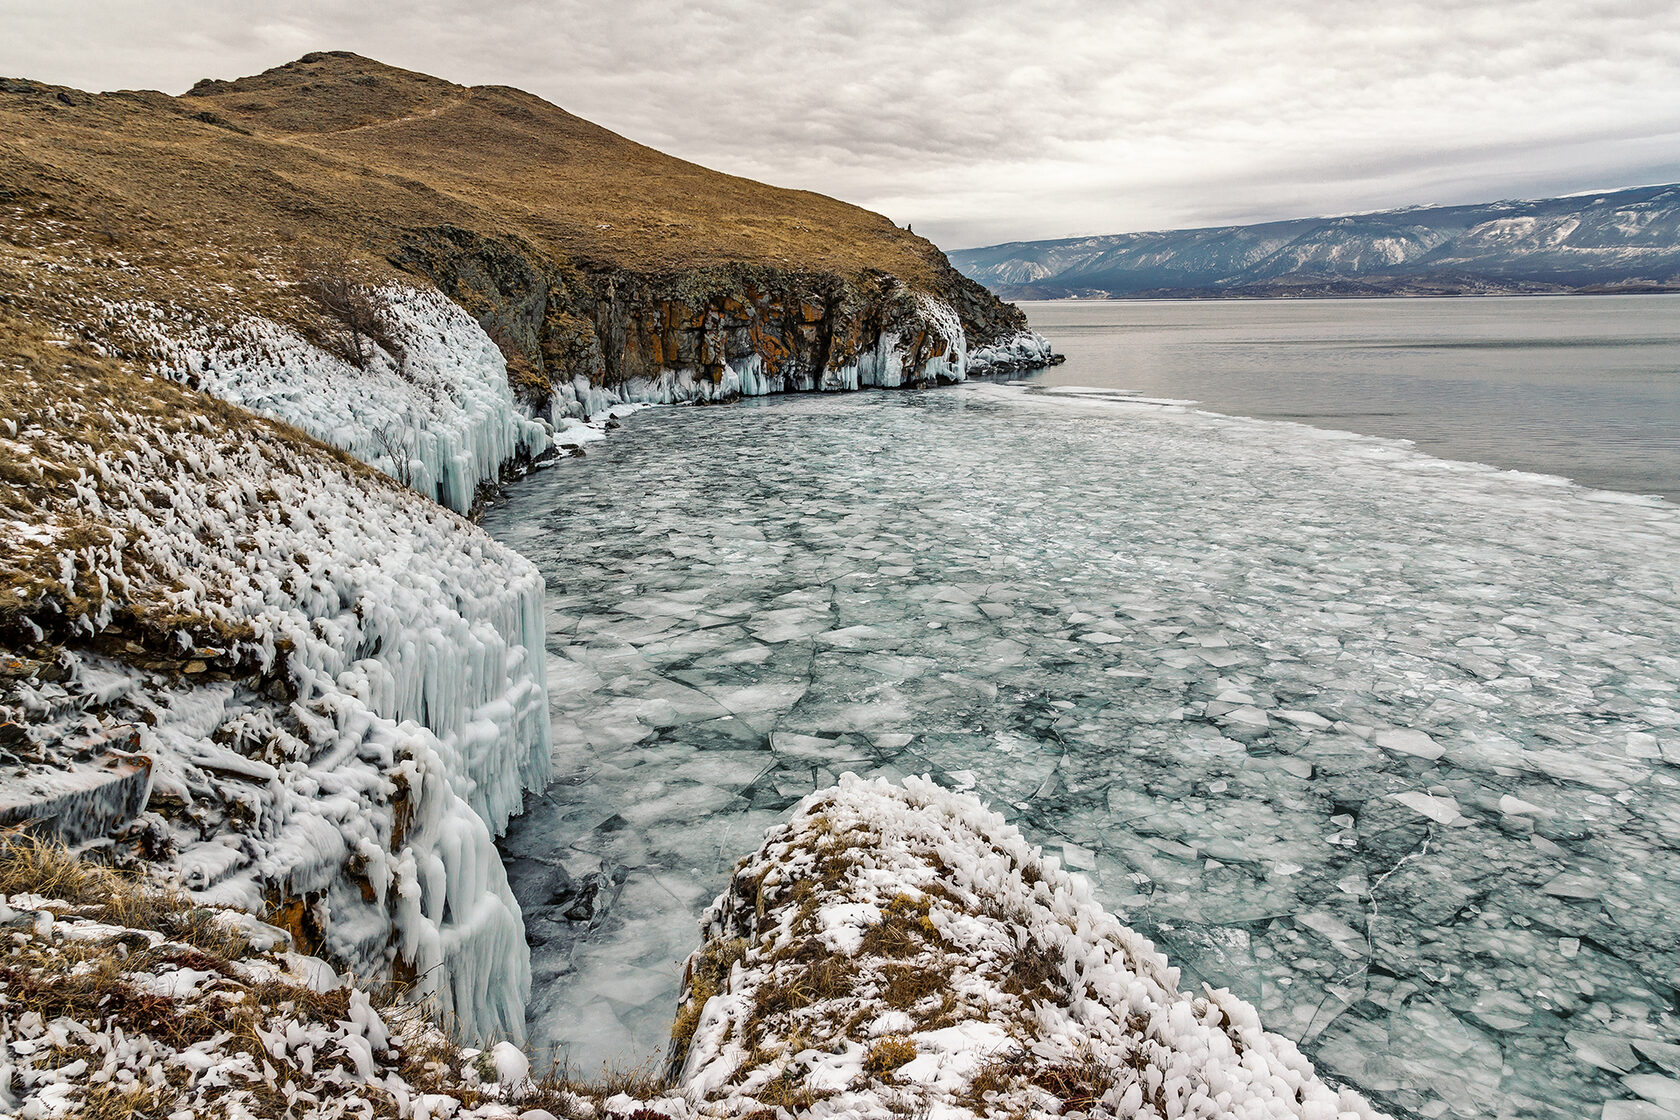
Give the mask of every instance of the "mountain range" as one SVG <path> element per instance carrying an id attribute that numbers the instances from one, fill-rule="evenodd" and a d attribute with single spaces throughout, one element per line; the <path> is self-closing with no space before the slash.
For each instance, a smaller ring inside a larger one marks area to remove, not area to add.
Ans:
<path id="1" fill-rule="evenodd" d="M 959 270 L 1007 299 L 1435 295 L 1680 290 L 1680 183 L 1536 200 L 1406 208 L 1369 213 L 1231 226 L 1019 242 L 951 252 L 948 257 Z"/>

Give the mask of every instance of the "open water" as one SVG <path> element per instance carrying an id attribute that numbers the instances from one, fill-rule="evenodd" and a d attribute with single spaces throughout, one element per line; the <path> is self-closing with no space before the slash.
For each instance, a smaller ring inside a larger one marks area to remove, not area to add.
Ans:
<path id="1" fill-rule="evenodd" d="M 1070 361 L 1042 376 L 1042 382 L 1131 390 L 1147 396 L 1194 399 L 1221 413 L 1288 420 L 1412 441 L 1429 454 L 1569 477 L 1587 485 L 1680 499 L 1680 293 L 1642 296 L 1223 301 L 1065 301 L 1024 303 L 1034 328 L 1047 335 Z"/>

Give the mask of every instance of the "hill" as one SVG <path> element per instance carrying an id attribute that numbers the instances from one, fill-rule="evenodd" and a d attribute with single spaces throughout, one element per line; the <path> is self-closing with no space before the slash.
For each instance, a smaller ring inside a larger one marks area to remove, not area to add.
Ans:
<path id="1" fill-rule="evenodd" d="M 1479 205 L 1407 208 L 1366 214 L 1234 226 L 1015 243 L 953 252 L 950 259 L 962 271 L 1006 298 L 1358 296 L 1680 290 L 1680 184 L 1532 201 L 1506 201 Z"/>
<path id="2" fill-rule="evenodd" d="M 935 246 L 874 213 L 813 193 L 772 187 L 664 156 L 514 88 L 461 86 L 343 52 L 328 51 L 235 82 L 203 81 L 181 98 L 150 91 L 90 94 L 21 79 L 0 79 L 0 206 L 8 216 L 0 247 L 0 275 L 25 316 L 76 334 L 104 302 L 130 300 L 228 322 L 250 313 L 320 331 L 312 310 L 284 280 L 322 250 L 350 254 L 376 279 L 404 274 L 435 285 L 473 313 L 506 354 L 519 387 L 540 406 L 554 384 L 582 375 L 601 385 L 683 371 L 718 382 L 755 355 L 775 388 L 821 388 L 825 373 L 853 367 L 888 333 L 914 373 L 952 347 L 912 298 L 919 293 L 949 305 L 976 349 L 1022 331 L 1022 316 L 955 272 Z"/>

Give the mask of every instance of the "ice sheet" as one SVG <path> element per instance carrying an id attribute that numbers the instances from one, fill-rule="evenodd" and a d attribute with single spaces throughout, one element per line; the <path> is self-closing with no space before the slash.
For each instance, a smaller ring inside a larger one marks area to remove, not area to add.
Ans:
<path id="1" fill-rule="evenodd" d="M 975 792 L 1090 875 L 1101 899 L 1161 947 L 1187 980 L 1230 987 L 1320 1065 L 1397 1115 L 1583 1117 L 1635 1092 L 1601 1062 L 1608 1045 L 1571 1046 L 1568 1031 L 1657 1046 L 1680 1036 L 1671 1000 L 1680 957 L 1671 919 L 1680 903 L 1680 512 L 1661 503 L 1425 456 L 1402 444 L 1293 426 L 984 386 L 929 393 L 753 402 L 729 409 L 647 411 L 582 459 L 524 486 L 485 523 L 547 573 L 558 782 L 508 836 L 506 850 L 601 882 L 582 919 L 514 884 L 525 912 L 549 915 L 535 948 L 532 1040 L 562 1045 L 577 1068 L 654 1055 L 670 1022 L 681 957 L 697 942 L 691 920 L 769 823 L 844 770 L 885 777 L 924 773 Z"/>

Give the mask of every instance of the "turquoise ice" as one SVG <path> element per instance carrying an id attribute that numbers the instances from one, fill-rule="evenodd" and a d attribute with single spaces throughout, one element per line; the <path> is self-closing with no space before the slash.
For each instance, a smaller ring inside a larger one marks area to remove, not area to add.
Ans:
<path id="1" fill-rule="evenodd" d="M 1196 980 L 1232 988 L 1335 1078 L 1399 1115 L 1598 1117 L 1605 1101 L 1674 1092 L 1680 962 L 1680 510 L 1660 502 L 1429 457 L 1389 441 L 1083 395 L 979 385 L 933 392 L 811 397 L 636 414 L 613 439 L 521 486 L 485 523 L 545 571 L 557 780 L 504 842 L 533 947 L 532 1042 L 558 1045 L 575 1069 L 646 1058 L 661 1047 L 697 914 L 760 835 L 801 796 L 847 770 L 869 775 L 928 774 L 1004 809 Z"/>

